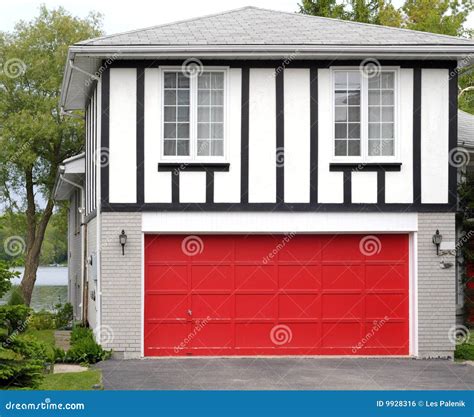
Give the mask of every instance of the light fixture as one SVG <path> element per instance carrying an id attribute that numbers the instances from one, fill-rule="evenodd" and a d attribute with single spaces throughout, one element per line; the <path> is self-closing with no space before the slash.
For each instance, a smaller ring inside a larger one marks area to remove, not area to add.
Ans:
<path id="1" fill-rule="evenodd" d="M 439 255 L 439 248 L 442 241 L 442 236 L 439 232 L 439 230 L 436 230 L 436 233 L 433 235 L 432 240 L 433 244 L 435 244 L 437 249 L 437 255 Z"/>
<path id="2" fill-rule="evenodd" d="M 127 235 L 126 235 L 124 230 L 122 230 L 121 234 L 119 236 L 119 241 L 122 247 L 122 255 L 124 255 L 124 248 L 127 241 Z"/>

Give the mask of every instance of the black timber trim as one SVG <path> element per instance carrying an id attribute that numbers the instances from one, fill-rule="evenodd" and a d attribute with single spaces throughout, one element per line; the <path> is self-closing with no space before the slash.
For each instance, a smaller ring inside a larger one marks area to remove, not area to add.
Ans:
<path id="1" fill-rule="evenodd" d="M 101 149 L 109 151 L 110 110 L 109 112 L 110 102 L 110 70 L 105 70 L 102 75 L 101 104 Z M 103 207 L 109 204 L 109 164 L 106 163 L 101 165 L 101 200 Z"/>
<path id="2" fill-rule="evenodd" d="M 176 172 L 178 171 L 207 172 L 222 171 L 226 172 L 229 171 L 230 165 L 229 163 L 185 163 L 187 162 L 179 163 L 175 163 L 160 162 L 158 165 L 158 172 L 167 172 L 172 171 Z"/>
<path id="3" fill-rule="evenodd" d="M 422 73 L 421 68 L 415 68 L 413 76 L 413 204 L 417 206 L 421 206 L 421 109 L 422 79 Z"/>
<path id="4" fill-rule="evenodd" d="M 171 203 L 146 203 L 141 206 L 131 203 L 115 203 L 103 205 L 103 211 L 108 212 L 112 211 L 121 212 L 133 212 L 140 211 L 147 212 L 151 211 L 190 212 L 208 211 L 217 212 L 268 212 L 272 211 L 277 212 L 378 212 L 382 211 L 389 212 L 456 212 L 456 207 L 449 204 L 425 204 L 417 206 L 410 203 L 394 204 L 396 203 L 374 204 L 360 204 L 352 203 L 348 204 L 332 203 L 321 203 L 311 207 L 309 203 L 288 203 L 284 204 L 266 203 L 249 203 L 245 204 L 237 203 L 185 203 L 173 202 Z"/>
<path id="5" fill-rule="evenodd" d="M 318 200 L 318 160 L 319 156 L 318 147 L 318 130 L 319 126 L 318 113 L 318 68 L 314 66 L 310 68 L 310 204 L 313 206 L 317 204 Z"/>
<path id="6" fill-rule="evenodd" d="M 214 171 L 208 170 L 210 171 L 206 171 L 206 204 L 209 204 L 214 202 Z"/>
<path id="7" fill-rule="evenodd" d="M 205 59 L 201 61 L 204 66 L 227 66 L 233 68 L 275 68 L 281 66 L 281 59 L 253 60 L 231 59 Z M 285 62 L 285 68 L 309 68 L 313 67 L 320 68 L 328 68 L 332 66 L 358 66 L 365 61 L 361 59 L 326 59 L 324 60 L 308 59 L 306 60 L 287 60 L 290 62 Z M 431 59 L 425 60 L 404 60 L 400 59 L 396 60 L 383 60 L 379 60 L 381 66 L 398 66 L 402 68 L 431 68 L 450 69 L 456 66 L 456 60 L 435 60 Z M 181 66 L 186 59 L 150 59 L 148 60 L 116 60 L 111 63 L 107 64 L 106 68 L 122 68 L 145 67 L 150 68 L 162 66 Z"/>
<path id="8" fill-rule="evenodd" d="M 284 143 L 284 70 L 275 69 L 275 75 L 276 121 L 276 153 L 275 157 L 276 165 L 276 201 L 278 205 L 284 202 L 284 168 L 285 164 Z"/>
<path id="9" fill-rule="evenodd" d="M 362 163 L 329 163 L 330 171 L 336 172 L 341 171 L 375 171 L 379 172 L 394 171 L 401 171 L 401 163 Z"/>
<path id="10" fill-rule="evenodd" d="M 179 204 L 179 200 L 180 190 L 179 191 L 180 183 L 180 173 L 179 171 L 175 171 L 171 173 L 172 191 L 172 204 Z"/>
<path id="11" fill-rule="evenodd" d="M 385 204 L 385 181 L 386 177 L 385 174 L 386 170 L 378 170 L 377 173 L 377 204 L 381 205 Z"/>
<path id="12" fill-rule="evenodd" d="M 244 204 L 248 203 L 249 175 L 249 74 L 250 72 L 249 67 L 242 67 L 241 86 L 241 158 L 241 203 Z"/>
<path id="13" fill-rule="evenodd" d="M 347 205 L 351 204 L 352 200 L 352 171 L 350 170 L 344 170 L 343 173 L 343 205 Z"/>
<path id="14" fill-rule="evenodd" d="M 450 205 L 457 205 L 457 169 L 456 164 L 454 164 L 451 157 L 453 150 L 457 147 L 458 135 L 458 74 L 454 67 L 453 67 L 449 75 L 449 139 L 448 184 L 448 201 Z"/>
<path id="15" fill-rule="evenodd" d="M 144 179 L 144 130 L 145 118 L 144 103 L 145 81 L 145 71 L 143 67 L 138 67 L 137 70 L 136 115 L 136 198 L 137 204 L 141 205 L 144 204 L 144 186 L 145 188 Z"/>

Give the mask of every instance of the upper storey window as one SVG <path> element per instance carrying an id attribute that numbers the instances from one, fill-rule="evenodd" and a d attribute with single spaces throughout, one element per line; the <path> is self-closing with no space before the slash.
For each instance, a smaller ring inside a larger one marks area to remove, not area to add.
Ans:
<path id="1" fill-rule="evenodd" d="M 179 70 L 164 70 L 163 75 L 163 137 L 162 156 L 166 159 L 193 160 L 210 160 L 223 159 L 225 155 L 225 96 L 226 74 L 225 70 L 206 70 L 194 75 L 188 75 Z"/>
<path id="2" fill-rule="evenodd" d="M 393 159 L 396 154 L 396 70 L 382 70 L 374 74 L 367 75 L 358 69 L 350 70 L 333 70 L 334 112 L 334 158 L 339 159 L 370 160 L 380 160 Z"/>

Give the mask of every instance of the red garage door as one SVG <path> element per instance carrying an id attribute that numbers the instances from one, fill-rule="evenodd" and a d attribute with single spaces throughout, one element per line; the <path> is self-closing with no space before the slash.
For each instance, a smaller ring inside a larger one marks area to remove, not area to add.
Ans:
<path id="1" fill-rule="evenodd" d="M 145 298 L 144 347 L 146 356 L 195 355 L 407 355 L 409 347 L 408 235 L 276 235 L 208 235 L 194 236 L 147 235 L 145 241 Z"/>

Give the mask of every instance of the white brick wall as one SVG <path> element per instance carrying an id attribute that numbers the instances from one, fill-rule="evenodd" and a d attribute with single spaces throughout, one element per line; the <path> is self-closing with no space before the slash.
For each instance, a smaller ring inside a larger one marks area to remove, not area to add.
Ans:
<path id="1" fill-rule="evenodd" d="M 141 213 L 101 213 L 101 263 L 102 317 L 101 327 L 103 333 L 104 347 L 113 349 L 116 353 L 125 351 L 124 358 L 140 357 L 141 335 L 141 268 L 142 254 Z M 119 242 L 119 235 L 123 229 L 128 236 L 124 257 Z"/>
<path id="2" fill-rule="evenodd" d="M 438 228 L 445 241 L 455 241 L 455 213 L 419 213 L 418 218 L 418 335 L 419 357 L 452 357 L 454 348 L 448 337 L 449 331 L 455 324 L 456 307 L 455 302 L 456 280 L 455 273 L 455 256 L 436 256 L 436 246 L 432 243 L 432 237 Z M 439 262 L 443 260 L 453 263 L 453 267 L 449 269 L 441 269 Z"/>

